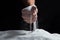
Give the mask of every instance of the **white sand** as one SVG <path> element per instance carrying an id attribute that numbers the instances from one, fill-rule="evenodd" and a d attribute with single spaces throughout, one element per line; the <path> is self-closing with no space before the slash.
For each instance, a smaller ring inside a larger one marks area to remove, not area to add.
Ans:
<path id="1" fill-rule="evenodd" d="M 15 30 L 11 31 L 13 30 L 7 31 L 0 32 L 0 40 L 60 40 L 60 34 L 51 34 L 48 32 L 42 29 L 37 29 L 33 32 L 27 31 L 22 30 L 24 31 L 20 30 Z M 25 34 L 25 35 L 24 36 L 24 34 Z"/>

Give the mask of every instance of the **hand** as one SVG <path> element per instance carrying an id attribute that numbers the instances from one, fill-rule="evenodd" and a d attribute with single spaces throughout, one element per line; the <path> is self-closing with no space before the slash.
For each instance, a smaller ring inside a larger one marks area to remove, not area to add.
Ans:
<path id="1" fill-rule="evenodd" d="M 26 9 L 22 9 L 22 18 L 23 18 L 25 22 L 29 23 L 33 23 L 34 22 L 37 20 L 37 16 L 38 10 L 36 6 L 32 6 L 31 11 L 30 11 Z"/>

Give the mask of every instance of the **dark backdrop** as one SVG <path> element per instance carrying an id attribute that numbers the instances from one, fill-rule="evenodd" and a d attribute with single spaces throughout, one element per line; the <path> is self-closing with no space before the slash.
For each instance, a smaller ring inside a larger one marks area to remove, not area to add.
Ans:
<path id="1" fill-rule="evenodd" d="M 60 2 L 57 0 L 36 0 L 36 4 L 39 10 L 38 15 L 38 28 L 40 29 L 41 28 L 46 30 L 52 33 L 59 33 L 60 31 L 60 5 L 59 7 Z M 2 3 L 1 4 L 0 11 L 1 9 L 0 18 L 0 28 L 1 32 L 3 30 L 18 30 L 26 28 L 29 29 L 29 27 L 25 27 L 26 26 L 30 25 L 25 22 L 21 20 L 23 20 L 21 17 L 21 12 L 20 12 L 22 8 L 27 7 L 25 6 L 21 3 L 21 0 L 17 0 L 15 3 L 15 1 L 7 0 L 8 1 L 4 0 L 6 1 L 1 1 Z M 23 26 L 24 25 L 24 28 Z"/>
<path id="2" fill-rule="evenodd" d="M 36 3 L 39 9 L 38 18 L 39 24 L 39 28 L 42 28 L 52 33 L 59 33 L 60 31 L 60 5 L 59 7 L 60 2 L 57 0 L 36 0 Z"/>

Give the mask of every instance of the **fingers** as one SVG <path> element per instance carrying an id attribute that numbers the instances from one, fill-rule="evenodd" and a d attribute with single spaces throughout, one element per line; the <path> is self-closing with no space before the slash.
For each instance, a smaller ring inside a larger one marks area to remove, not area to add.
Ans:
<path id="1" fill-rule="evenodd" d="M 25 22 L 30 23 L 32 23 L 36 21 L 37 19 L 37 15 L 33 15 L 32 17 L 22 16 L 22 18 L 23 18 Z"/>
<path id="2" fill-rule="evenodd" d="M 31 14 L 32 16 L 31 12 L 25 9 L 23 9 L 22 12 L 22 16 L 23 16 L 27 17 L 25 16 L 30 17 Z"/>

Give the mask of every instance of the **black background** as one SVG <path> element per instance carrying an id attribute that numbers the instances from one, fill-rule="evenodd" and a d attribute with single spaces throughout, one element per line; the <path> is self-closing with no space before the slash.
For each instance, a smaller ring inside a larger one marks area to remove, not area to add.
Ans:
<path id="1" fill-rule="evenodd" d="M 60 31 L 60 4 L 59 0 L 36 0 L 36 4 L 39 10 L 38 15 L 38 23 L 39 21 L 38 25 L 39 24 L 38 28 L 40 29 L 41 28 L 46 30 L 52 33 L 59 33 Z M 24 25 L 23 24 L 21 21 L 22 17 L 21 19 L 21 14 L 19 14 L 20 10 L 18 9 L 22 9 L 24 7 L 23 4 L 19 3 L 22 1 L 20 0 L 13 1 L 9 0 L 4 0 L 6 1 L 0 1 L 1 2 L 0 7 L 1 5 L 0 9 L 1 13 L 0 11 L 0 28 L 1 32 L 3 30 L 8 30 L 17 29 L 15 30 L 19 29 L 19 23 L 17 22 L 20 22 L 20 25 Z M 19 20 L 19 18 L 20 18 L 20 19 Z"/>
<path id="2" fill-rule="evenodd" d="M 60 5 L 59 0 L 37 0 L 37 2 L 36 3 L 39 9 L 38 17 L 39 23 L 39 28 L 42 28 L 52 33 L 59 33 L 60 31 L 60 8 L 59 3 Z"/>

